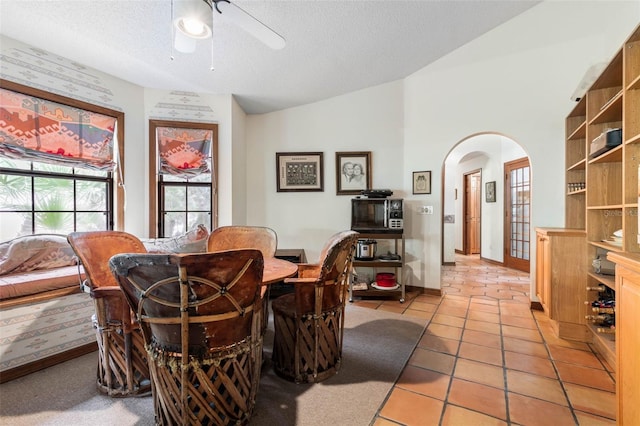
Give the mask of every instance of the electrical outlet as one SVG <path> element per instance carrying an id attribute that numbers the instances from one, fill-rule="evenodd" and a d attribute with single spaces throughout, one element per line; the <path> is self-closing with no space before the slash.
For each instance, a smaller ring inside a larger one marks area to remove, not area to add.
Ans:
<path id="1" fill-rule="evenodd" d="M 418 208 L 418 214 L 425 215 L 429 215 L 433 214 L 433 206 L 421 206 L 419 207 Z"/>

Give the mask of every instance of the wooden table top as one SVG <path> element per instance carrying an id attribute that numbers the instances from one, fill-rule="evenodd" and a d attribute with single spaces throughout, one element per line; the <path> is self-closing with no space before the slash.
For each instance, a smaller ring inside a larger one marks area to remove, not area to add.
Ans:
<path id="1" fill-rule="evenodd" d="M 264 258 L 264 269 L 262 283 L 264 285 L 270 285 L 281 281 L 286 278 L 294 276 L 297 274 L 298 268 L 297 264 L 282 259 L 274 258 Z"/>

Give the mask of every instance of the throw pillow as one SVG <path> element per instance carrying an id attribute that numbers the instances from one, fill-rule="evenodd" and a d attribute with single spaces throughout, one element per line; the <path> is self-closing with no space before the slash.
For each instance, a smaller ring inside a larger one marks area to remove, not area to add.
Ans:
<path id="1" fill-rule="evenodd" d="M 73 250 L 67 241 L 66 236 L 54 234 L 38 234 L 19 237 L 12 240 L 0 243 L 0 275 L 11 273 L 27 272 L 42 269 L 49 269 L 77 264 L 77 259 Z"/>

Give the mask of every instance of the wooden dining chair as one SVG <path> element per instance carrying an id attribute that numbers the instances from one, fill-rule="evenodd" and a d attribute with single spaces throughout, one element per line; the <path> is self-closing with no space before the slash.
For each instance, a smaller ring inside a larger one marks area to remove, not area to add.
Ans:
<path id="1" fill-rule="evenodd" d="M 277 233 L 272 229 L 267 227 L 255 226 L 224 226 L 215 229 L 210 233 L 207 243 L 208 246 L 207 251 L 212 252 L 234 249 L 256 249 L 261 251 L 264 258 L 271 258 L 275 256 L 277 245 Z M 261 289 L 262 304 L 263 308 L 261 312 L 261 329 L 263 334 L 265 333 L 268 325 L 269 313 L 269 287 L 264 285 Z"/>
<path id="2" fill-rule="evenodd" d="M 246 424 L 252 414 L 258 387 L 262 357 L 262 338 L 256 313 L 261 309 L 260 292 L 263 270 L 263 257 L 259 250 L 233 250 L 221 252 L 194 254 L 123 254 L 115 256 L 110 260 L 110 266 L 140 324 L 146 345 L 151 375 L 156 425 L 190 424 L 230 425 Z"/>
<path id="3" fill-rule="evenodd" d="M 295 291 L 275 299 L 272 304 L 275 332 L 272 357 L 275 371 L 280 376 L 297 383 L 318 382 L 332 376 L 340 369 L 341 363 L 345 302 L 347 298 L 349 279 L 357 240 L 359 233 L 352 231 L 343 231 L 332 236 L 323 247 L 318 264 L 298 264 L 298 277 L 285 279 L 285 283 L 294 285 Z"/>
<path id="4" fill-rule="evenodd" d="M 125 232 L 115 231 L 96 231 L 94 232 L 75 232 L 68 235 L 67 239 L 83 265 L 87 278 L 85 282 L 94 301 L 95 313 L 92 318 L 98 345 L 98 356 L 97 382 L 99 390 L 111 396 L 132 396 L 150 392 L 151 386 L 144 343 L 138 324 L 133 318 L 129 307 L 109 267 L 108 261 L 113 255 L 121 253 L 145 253 L 146 249 L 138 238 Z"/>

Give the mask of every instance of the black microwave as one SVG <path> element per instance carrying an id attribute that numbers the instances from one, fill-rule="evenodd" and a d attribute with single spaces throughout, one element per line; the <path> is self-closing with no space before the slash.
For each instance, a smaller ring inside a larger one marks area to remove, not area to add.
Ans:
<path id="1" fill-rule="evenodd" d="M 366 233 L 403 233 L 403 199 L 375 198 L 353 198 L 351 205 L 351 229 L 355 231 Z"/>

